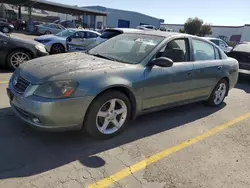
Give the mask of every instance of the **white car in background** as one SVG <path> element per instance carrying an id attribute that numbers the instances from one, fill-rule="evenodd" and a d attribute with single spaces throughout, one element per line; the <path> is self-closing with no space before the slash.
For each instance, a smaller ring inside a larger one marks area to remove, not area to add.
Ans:
<path id="1" fill-rule="evenodd" d="M 230 51 L 234 48 L 230 46 L 229 46 L 226 42 L 219 38 L 206 37 L 202 37 L 212 42 L 222 49 L 225 53 L 231 52 Z"/>
<path id="2" fill-rule="evenodd" d="M 136 29 L 147 30 L 156 30 L 156 27 L 152 25 L 140 25 L 139 27 L 138 25 Z"/>
<path id="3" fill-rule="evenodd" d="M 50 23 L 48 24 L 44 24 L 36 26 L 36 33 L 39 34 L 43 34 L 41 35 L 46 34 L 46 35 L 49 34 L 56 34 L 64 30 L 66 30 L 66 28 L 59 24 Z"/>
<path id="4" fill-rule="evenodd" d="M 86 46 L 87 46 L 94 42 L 97 37 L 101 35 L 100 33 L 94 31 L 81 29 L 66 29 L 55 35 L 45 35 L 37 37 L 34 40 L 41 43 L 45 45 L 47 51 L 51 54 L 57 54 L 66 52 L 70 51 L 74 51 L 82 49 L 84 50 Z"/>

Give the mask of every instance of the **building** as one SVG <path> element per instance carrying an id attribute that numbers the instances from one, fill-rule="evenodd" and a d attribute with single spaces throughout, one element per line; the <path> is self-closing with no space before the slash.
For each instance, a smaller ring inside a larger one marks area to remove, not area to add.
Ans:
<path id="1" fill-rule="evenodd" d="M 220 38 L 226 41 L 230 41 L 235 44 L 241 41 L 249 41 L 250 43 L 250 25 L 246 24 L 242 26 L 224 26 L 212 25 L 211 27 L 212 31 L 212 35 L 209 37 L 213 37 Z M 179 30 L 184 28 L 184 25 L 182 24 L 161 24 L 162 29 L 163 28 L 170 29 L 176 32 L 179 32 Z"/>
<path id="2" fill-rule="evenodd" d="M 160 25 L 160 24 L 164 22 L 164 20 L 153 17 L 136 12 L 130 11 L 108 8 L 100 6 L 88 6 L 86 7 L 82 7 L 85 8 L 100 11 L 107 13 L 106 21 L 106 25 L 104 25 L 105 27 L 112 28 L 135 28 L 140 25 L 152 25 L 159 29 Z M 92 23 L 90 27 L 94 27 L 98 29 L 100 29 L 103 23 L 103 18 L 99 16 L 96 16 L 96 18 L 88 18 L 86 15 L 85 20 L 90 19 Z M 93 23 L 97 23 L 94 26 Z"/>

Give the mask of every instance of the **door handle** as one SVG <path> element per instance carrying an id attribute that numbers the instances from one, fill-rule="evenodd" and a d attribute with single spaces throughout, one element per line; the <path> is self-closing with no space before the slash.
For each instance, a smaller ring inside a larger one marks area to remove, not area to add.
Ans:
<path id="1" fill-rule="evenodd" d="M 188 72 L 187 74 L 189 77 L 192 73 L 193 72 Z"/>
<path id="2" fill-rule="evenodd" d="M 222 69 L 222 66 L 218 66 L 217 69 L 220 70 Z"/>

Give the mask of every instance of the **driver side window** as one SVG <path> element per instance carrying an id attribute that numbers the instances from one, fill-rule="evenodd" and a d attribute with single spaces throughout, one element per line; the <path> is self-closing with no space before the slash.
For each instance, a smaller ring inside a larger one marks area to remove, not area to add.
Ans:
<path id="1" fill-rule="evenodd" d="M 188 46 L 188 42 L 187 39 L 175 39 L 167 43 L 167 45 L 162 48 L 158 53 L 156 56 L 156 58 L 162 57 L 166 57 L 170 59 L 174 62 L 184 62 L 189 60 Z"/>

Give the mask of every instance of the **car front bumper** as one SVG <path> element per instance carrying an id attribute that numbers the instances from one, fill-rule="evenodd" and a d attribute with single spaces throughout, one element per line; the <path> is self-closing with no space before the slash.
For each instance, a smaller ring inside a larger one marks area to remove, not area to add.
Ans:
<path id="1" fill-rule="evenodd" d="M 41 130 L 54 131 L 58 131 L 77 130 L 81 129 L 84 119 L 84 117 L 91 102 L 93 98 L 91 97 L 84 97 L 61 99 L 47 99 L 32 95 L 25 97 L 17 93 L 12 86 L 11 81 L 7 90 L 9 94 L 10 100 L 10 105 L 16 115 L 25 122 L 32 126 L 32 127 L 37 128 Z"/>
<path id="2" fill-rule="evenodd" d="M 49 54 L 50 53 L 46 52 L 37 51 L 36 56 L 37 57 L 41 57 L 49 55 Z M 47 49 L 46 48 L 46 50 L 47 50 Z"/>

